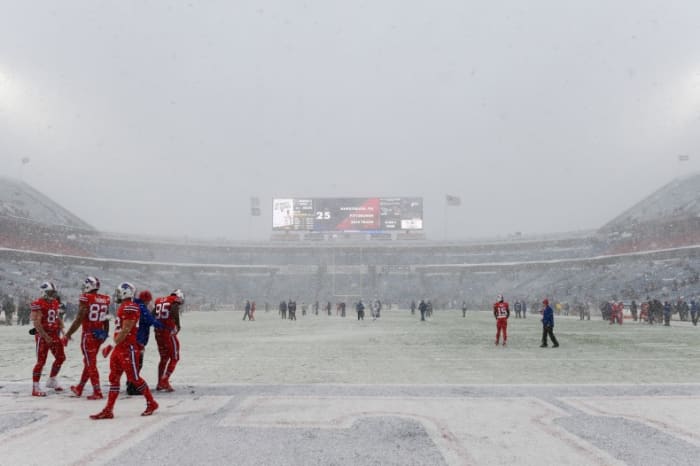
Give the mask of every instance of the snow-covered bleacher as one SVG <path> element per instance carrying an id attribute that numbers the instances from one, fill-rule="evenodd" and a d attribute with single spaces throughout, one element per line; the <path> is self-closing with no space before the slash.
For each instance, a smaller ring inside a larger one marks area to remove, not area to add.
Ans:
<path id="1" fill-rule="evenodd" d="M 406 304 L 412 299 L 427 297 L 478 302 L 502 291 L 523 297 L 547 294 L 565 299 L 593 299 L 615 295 L 622 297 L 646 294 L 695 295 L 700 264 L 700 241 L 696 205 L 686 194 L 695 187 L 700 176 L 669 185 L 666 198 L 658 193 L 653 196 L 654 216 L 641 203 L 599 231 L 535 237 L 522 236 L 496 241 L 372 241 L 357 239 L 314 241 L 266 241 L 262 242 L 210 241 L 187 238 L 159 238 L 98 232 L 67 212 L 55 217 L 41 212 L 63 209 L 51 206 L 49 200 L 32 195 L 44 207 L 21 209 L 10 201 L 20 199 L 27 203 L 32 196 L 18 194 L 21 185 L 2 191 L 11 198 L 2 198 L 0 217 L 0 288 L 34 294 L 37 281 L 55 279 L 68 295 L 77 295 L 77 285 L 86 274 L 95 274 L 109 287 L 125 279 L 159 293 L 178 286 L 190 291 L 188 302 L 202 305 L 235 302 L 248 298 L 275 303 L 282 299 L 333 301 L 335 296 L 380 296 L 389 301 Z M 673 203 L 675 198 L 686 207 L 666 207 L 672 216 L 665 216 L 663 207 Z"/>

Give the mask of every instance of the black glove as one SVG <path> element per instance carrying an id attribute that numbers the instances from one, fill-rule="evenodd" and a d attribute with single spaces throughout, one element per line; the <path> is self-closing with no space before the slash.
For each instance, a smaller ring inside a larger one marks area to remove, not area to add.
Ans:
<path id="1" fill-rule="evenodd" d="M 37 332 L 36 328 L 32 328 L 27 332 L 31 335 L 35 335 Z"/>
<path id="2" fill-rule="evenodd" d="M 92 331 L 92 335 L 97 339 L 103 341 L 107 338 L 108 335 L 106 331 L 104 330 L 99 330 L 97 329 Z"/>

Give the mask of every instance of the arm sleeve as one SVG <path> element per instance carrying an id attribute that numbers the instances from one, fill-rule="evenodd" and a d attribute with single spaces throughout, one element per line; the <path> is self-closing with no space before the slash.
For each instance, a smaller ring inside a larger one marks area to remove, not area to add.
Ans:
<path id="1" fill-rule="evenodd" d="M 148 326 L 153 326 L 154 328 L 161 329 L 163 328 L 163 324 L 156 319 L 148 310 L 145 306 L 140 306 L 140 317 L 143 322 Z"/>

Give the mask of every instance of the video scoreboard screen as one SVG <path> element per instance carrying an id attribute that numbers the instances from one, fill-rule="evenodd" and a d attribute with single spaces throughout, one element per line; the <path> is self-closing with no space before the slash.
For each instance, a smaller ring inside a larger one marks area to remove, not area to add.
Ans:
<path id="1" fill-rule="evenodd" d="M 273 198 L 273 230 L 324 231 L 376 231 L 421 230 L 423 226 L 423 199 L 419 197 L 375 197 L 371 198 Z"/>

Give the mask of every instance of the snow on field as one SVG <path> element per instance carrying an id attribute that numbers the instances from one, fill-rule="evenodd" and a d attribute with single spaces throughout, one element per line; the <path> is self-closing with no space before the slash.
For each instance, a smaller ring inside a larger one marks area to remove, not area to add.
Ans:
<path id="1" fill-rule="evenodd" d="M 142 418 L 143 398 L 122 396 L 117 402 L 114 420 L 90 421 L 87 416 L 102 409 L 103 403 L 51 392 L 45 399 L 30 397 L 34 344 L 25 327 L 0 327 L 0 464 L 204 464 L 428 464 L 651 464 L 695 464 L 700 452 L 697 418 L 700 410 L 700 328 L 674 321 L 670 328 L 629 322 L 615 327 L 600 320 L 582 321 L 569 317 L 556 318 L 555 331 L 562 345 L 558 348 L 539 348 L 541 325 L 537 316 L 510 320 L 508 347 L 494 346 L 494 319 L 487 313 L 436 312 L 432 320 L 424 323 L 407 311 L 388 311 L 378 320 L 306 315 L 295 322 L 279 320 L 276 312 L 256 312 L 257 322 L 242 321 L 240 312 L 187 313 L 183 316 L 182 359 L 172 379 L 176 393 L 155 393 L 161 407 L 151 418 Z M 77 381 L 82 365 L 77 346 L 72 342 L 59 378 L 65 388 Z M 153 340 L 147 350 L 143 375 L 154 386 L 157 350 Z M 107 378 L 107 360 L 98 358 L 103 385 Z"/>

